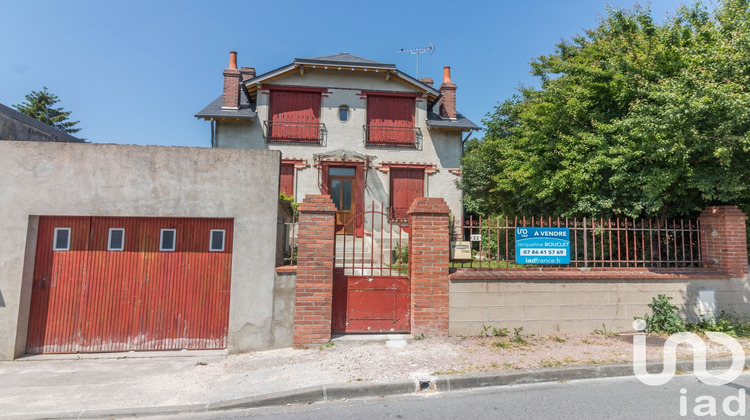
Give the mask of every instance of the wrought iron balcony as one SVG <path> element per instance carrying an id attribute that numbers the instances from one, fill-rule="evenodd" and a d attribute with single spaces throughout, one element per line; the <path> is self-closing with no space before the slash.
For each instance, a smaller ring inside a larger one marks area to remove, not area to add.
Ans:
<path id="1" fill-rule="evenodd" d="M 292 143 L 315 144 L 324 145 L 326 130 L 325 124 L 321 123 L 291 122 L 269 121 L 264 121 L 264 125 L 267 143 Z"/>
<path id="2" fill-rule="evenodd" d="M 364 141 L 366 146 L 395 147 L 403 147 L 421 149 L 422 141 L 422 133 L 419 127 L 405 127 L 381 125 L 364 125 Z"/>

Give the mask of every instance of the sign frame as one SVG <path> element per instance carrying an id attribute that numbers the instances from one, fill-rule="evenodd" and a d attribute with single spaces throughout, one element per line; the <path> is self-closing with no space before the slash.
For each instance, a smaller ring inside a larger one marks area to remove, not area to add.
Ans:
<path id="1" fill-rule="evenodd" d="M 551 264 L 556 265 L 570 265 L 570 228 L 548 228 L 526 227 L 515 227 L 515 250 L 516 264 L 547 265 Z"/>

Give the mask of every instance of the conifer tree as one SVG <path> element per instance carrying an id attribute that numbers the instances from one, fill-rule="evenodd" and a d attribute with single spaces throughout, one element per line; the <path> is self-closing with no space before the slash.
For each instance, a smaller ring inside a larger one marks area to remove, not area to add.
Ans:
<path id="1" fill-rule="evenodd" d="M 47 87 L 44 87 L 42 91 L 33 91 L 29 94 L 25 96 L 26 101 L 20 104 L 13 105 L 18 111 L 26 115 L 69 134 L 78 132 L 81 129 L 75 127 L 80 121 L 70 121 L 69 118 L 71 111 L 66 111 L 61 107 L 55 108 L 54 105 L 60 102 L 58 96 L 53 94 L 48 91 Z"/>

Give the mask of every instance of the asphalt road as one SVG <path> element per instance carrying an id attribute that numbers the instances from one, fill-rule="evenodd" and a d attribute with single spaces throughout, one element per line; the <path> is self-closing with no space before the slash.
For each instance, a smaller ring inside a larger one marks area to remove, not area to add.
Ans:
<path id="1" fill-rule="evenodd" d="M 750 404 L 744 403 L 750 391 L 750 373 L 743 373 L 735 382 L 721 386 L 709 386 L 701 383 L 691 374 L 677 376 L 663 386 L 653 387 L 642 384 L 634 377 L 571 381 L 567 382 L 485 388 L 454 392 L 431 392 L 401 396 L 325 402 L 312 404 L 252 409 L 225 412 L 182 415 L 182 419 L 323 419 L 349 418 L 372 419 L 482 419 L 486 418 L 575 419 L 657 419 L 713 417 L 726 418 L 750 414 Z"/>

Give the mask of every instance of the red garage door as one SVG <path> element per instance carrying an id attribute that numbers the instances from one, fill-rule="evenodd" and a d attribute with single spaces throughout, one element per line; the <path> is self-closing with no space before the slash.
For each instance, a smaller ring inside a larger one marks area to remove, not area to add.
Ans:
<path id="1" fill-rule="evenodd" d="M 45 217 L 40 217 L 26 353 L 55 353 L 185 349 L 225 349 L 228 322 L 233 220 L 227 219 Z"/>

